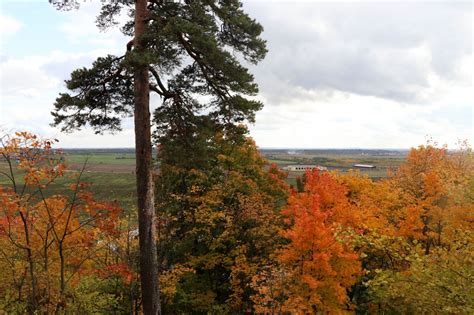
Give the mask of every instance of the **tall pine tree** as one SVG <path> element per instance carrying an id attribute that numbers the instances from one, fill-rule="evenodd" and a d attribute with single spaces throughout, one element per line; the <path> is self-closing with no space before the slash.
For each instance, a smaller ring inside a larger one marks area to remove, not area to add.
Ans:
<path id="1" fill-rule="evenodd" d="M 146 314 L 161 314 L 158 284 L 158 266 L 156 258 L 154 192 L 152 177 L 151 132 L 149 101 L 150 90 L 160 96 L 161 102 L 156 114 L 162 136 L 179 134 L 181 139 L 188 139 L 186 133 L 191 123 L 202 120 L 197 117 L 205 116 L 226 130 L 233 130 L 238 123 L 254 120 L 254 113 L 262 107 L 262 103 L 248 98 L 259 91 L 252 76 L 237 57 L 239 56 L 254 64 L 263 59 L 266 53 L 265 41 L 259 37 L 264 28 L 243 11 L 239 0 L 191 0 L 177 1 L 155 0 L 104 0 L 97 21 L 98 28 L 105 29 L 118 25 L 117 18 L 125 9 L 131 18 L 122 27 L 123 33 L 131 37 L 122 56 L 110 55 L 96 59 L 91 68 L 83 68 L 73 71 L 66 83 L 70 92 L 60 94 L 56 101 L 53 113 L 54 125 L 60 125 L 64 131 L 90 126 L 97 132 L 120 130 L 122 118 L 134 116 L 135 122 L 135 140 L 136 148 L 141 280 L 144 310 Z M 61 9 L 77 8 L 79 2 L 75 0 L 48 0 Z"/>

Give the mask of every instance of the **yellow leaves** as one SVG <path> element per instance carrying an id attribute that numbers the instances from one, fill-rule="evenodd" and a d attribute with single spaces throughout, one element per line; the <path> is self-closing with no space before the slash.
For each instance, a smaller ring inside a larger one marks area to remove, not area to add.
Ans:
<path id="1" fill-rule="evenodd" d="M 192 185 L 189 190 L 190 193 L 193 194 L 198 194 L 203 190 L 197 185 Z"/>
<path id="2" fill-rule="evenodd" d="M 160 283 L 161 281 L 160 291 L 166 303 L 171 303 L 177 291 L 177 287 L 179 282 L 182 278 L 182 277 L 188 273 L 195 273 L 194 269 L 186 266 L 186 265 L 177 264 L 171 269 L 164 272 L 160 275 Z"/>
<path id="3" fill-rule="evenodd" d="M 177 287 L 180 306 L 175 305 L 178 313 L 183 304 L 187 308 L 181 308 L 186 313 L 189 309 L 212 313 L 240 313 L 252 308 L 249 298 L 253 291 L 248 285 L 252 277 L 262 265 L 266 263 L 280 239 L 281 218 L 278 211 L 285 201 L 287 187 L 284 183 L 284 174 L 273 168 L 268 171 L 263 167 L 265 163 L 252 141 L 248 140 L 238 145 L 232 144 L 216 135 L 212 142 L 214 152 L 205 154 L 207 168 L 186 170 L 168 167 L 168 173 L 160 174 L 159 185 L 168 191 L 159 196 L 159 210 L 167 223 L 160 231 L 160 237 L 167 257 L 169 252 L 169 269 L 179 264 L 184 264 L 196 270 L 196 274 L 188 274 Z"/>
<path id="4" fill-rule="evenodd" d="M 438 147 L 434 144 L 430 143 L 411 150 L 407 158 L 407 163 L 400 168 L 393 178 L 387 181 L 393 187 L 399 189 L 400 205 L 389 219 L 400 235 L 424 241 L 424 246 L 427 253 L 432 245 L 441 246 L 443 242 L 448 242 L 452 230 L 464 225 L 465 220 L 460 218 L 468 218 L 473 199 L 468 197 L 470 189 L 467 178 L 474 178 L 474 167 L 471 150 L 466 146 L 453 153 L 447 151 L 447 147 Z"/>
<path id="5" fill-rule="evenodd" d="M 61 156 L 61 152 L 52 149 L 52 143 L 58 140 L 41 139 L 36 136 L 26 132 L 18 132 L 13 136 L 6 137 L 6 140 L 2 142 L 3 146 L 0 150 L 0 153 L 9 165 L 23 172 L 25 185 L 34 187 L 43 185 L 52 180 L 58 176 L 62 176 L 65 168 Z M 13 175 L 11 171 L 8 177 L 13 181 Z"/>
<path id="6" fill-rule="evenodd" d="M 456 240 L 463 237 L 457 232 L 472 228 L 473 202 L 469 197 L 469 177 L 473 177 L 473 158 L 463 150 L 454 153 L 448 152 L 446 148 L 429 144 L 411 150 L 404 165 L 391 178 L 376 183 L 372 190 L 381 192 L 380 197 L 372 194 L 368 200 L 369 209 L 368 214 L 375 213 L 370 206 L 371 202 L 381 209 L 391 210 L 377 212 L 386 218 L 384 226 L 368 225 L 369 229 L 359 239 L 359 251 L 365 254 L 364 261 L 368 276 L 374 279 L 367 282 L 371 295 L 384 311 L 392 309 L 403 312 L 439 312 L 447 306 L 453 310 L 460 310 L 452 306 L 453 296 L 446 299 L 450 292 L 455 292 L 462 282 L 463 277 L 454 276 L 445 269 L 447 265 L 455 264 L 461 273 L 468 264 L 464 263 L 457 252 L 462 249 Z M 462 297 L 464 293 L 455 293 L 457 297 Z M 464 309 L 471 307 L 464 302 Z M 470 254 L 464 251 L 464 255 L 472 255 L 472 248 Z"/>
<path id="7" fill-rule="evenodd" d="M 232 162 L 232 159 L 228 156 L 223 154 L 219 154 L 218 156 L 217 154 L 217 160 L 221 163 Z"/>
<path id="8" fill-rule="evenodd" d="M 247 246 L 243 245 L 235 250 L 238 253 L 231 268 L 230 279 L 230 285 L 232 289 L 232 293 L 229 298 L 230 305 L 237 306 L 242 305 L 245 298 L 245 291 L 247 291 L 249 287 L 248 280 L 255 274 L 256 270 L 256 265 L 251 263 L 246 257 L 247 253 L 246 247 Z"/>
<path id="9" fill-rule="evenodd" d="M 447 313 L 459 314 L 470 313 L 474 310 L 474 302 L 472 298 L 473 288 L 471 283 L 474 279 L 473 268 L 474 262 L 472 258 L 473 247 L 472 232 L 468 231 L 462 231 L 458 240 L 453 241 L 451 248 L 435 247 L 429 255 L 419 254 L 415 251 L 406 258 L 410 265 L 400 272 L 378 269 L 374 277 L 368 284 L 372 295 L 378 298 L 378 304 L 382 306 L 384 310 L 393 309 L 403 313 L 412 312 Z"/>
<path id="10" fill-rule="evenodd" d="M 211 270 L 217 266 L 223 265 L 229 262 L 231 259 L 230 257 L 226 257 L 225 255 L 213 252 L 209 252 L 209 253 L 197 256 L 189 255 L 187 259 L 187 264 L 196 268 L 207 270 Z"/>
<path id="11" fill-rule="evenodd" d="M 13 184 L 8 188 L 0 186 L 0 244 L 3 254 L 0 258 L 0 267 L 6 260 L 13 270 L 0 283 L 0 293 L 12 283 L 19 283 L 18 275 L 23 274 L 22 285 L 17 290 L 26 297 L 34 290 L 37 296 L 31 297 L 40 301 L 58 301 L 62 288 L 68 292 L 79 282 L 82 274 L 91 273 L 97 266 L 96 262 L 106 248 L 101 245 L 100 238 L 111 236 L 117 232 L 115 223 L 121 211 L 116 205 L 99 202 L 94 199 L 92 193 L 86 191 L 88 185 L 82 183 L 69 185 L 73 192 L 69 195 L 52 195 L 48 191 L 51 183 L 64 173 L 65 169 L 60 152 L 52 149 L 53 140 L 45 140 L 28 133 L 21 132 L 7 139 L 4 147 L 0 148 L 0 152 L 12 170 L 7 176 Z M 24 186 L 20 186 L 21 181 L 15 180 L 14 176 L 23 172 Z M 43 311 L 47 313 L 54 311 L 49 308 L 53 305 L 45 304 Z"/>
<path id="12" fill-rule="evenodd" d="M 253 275 L 250 286 L 257 292 L 251 296 L 251 299 L 254 304 L 255 313 L 260 314 L 276 314 L 279 312 L 285 313 L 289 311 L 283 303 L 287 295 L 287 290 L 286 283 L 288 279 L 288 273 L 280 266 L 272 264 L 264 265 L 254 276 Z"/>

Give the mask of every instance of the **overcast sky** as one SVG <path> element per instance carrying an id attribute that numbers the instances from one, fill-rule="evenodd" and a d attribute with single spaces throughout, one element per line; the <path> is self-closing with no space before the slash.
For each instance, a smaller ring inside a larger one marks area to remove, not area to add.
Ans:
<path id="1" fill-rule="evenodd" d="M 269 53 L 263 62 L 251 68 L 260 86 L 259 97 L 265 104 L 250 132 L 260 147 L 330 148 L 406 148 L 424 143 L 427 137 L 452 146 L 459 140 L 467 139 L 473 145 L 474 96 L 473 77 L 474 69 L 473 46 L 473 1 L 422 2 L 412 1 L 264 1 L 244 1 L 245 10 L 263 25 L 265 30 L 263 36 L 268 42 Z M 0 108 L 0 128 L 4 130 L 28 130 L 45 136 L 59 138 L 63 147 L 133 147 L 133 127 L 130 120 L 125 122 L 123 132 L 115 135 L 97 136 L 89 129 L 65 135 L 50 126 L 52 105 L 58 93 L 64 90 L 64 81 L 75 67 L 89 66 L 95 58 L 109 53 L 122 54 L 127 39 L 117 30 L 100 33 L 94 22 L 101 1 L 86 0 L 76 12 L 57 12 L 44 0 L 0 0 L 0 26 L 1 42 L 0 61 L 1 83 Z"/>

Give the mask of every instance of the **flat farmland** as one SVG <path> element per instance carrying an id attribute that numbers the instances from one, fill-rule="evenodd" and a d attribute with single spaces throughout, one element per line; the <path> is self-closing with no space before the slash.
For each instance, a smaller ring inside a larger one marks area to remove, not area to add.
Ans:
<path id="1" fill-rule="evenodd" d="M 77 151 L 71 150 L 64 153 L 65 160 L 68 170 L 73 171 L 80 171 L 84 166 L 83 181 L 91 183 L 94 192 L 99 200 L 116 201 L 124 208 L 133 208 L 135 204 L 136 189 L 135 182 L 135 155 L 132 150 L 128 152 L 115 151 L 105 152 L 90 149 L 92 150 Z"/>
<path id="2" fill-rule="evenodd" d="M 353 149 L 304 149 L 300 150 L 288 149 L 262 149 L 261 152 L 267 159 L 270 163 L 274 163 L 279 167 L 283 169 L 287 166 L 292 165 L 316 165 L 325 167 L 330 171 L 334 171 L 340 173 L 345 173 L 351 171 L 359 172 L 366 175 L 375 180 L 387 177 L 391 171 L 396 170 L 405 160 L 406 155 L 408 151 L 404 150 L 387 150 Z M 303 175 L 305 171 L 289 171 L 288 174 L 287 182 L 293 186 L 296 182 L 296 178 Z M 357 164 L 366 164 L 375 166 L 375 168 L 365 169 L 364 170 L 353 166 Z"/>
<path id="3" fill-rule="evenodd" d="M 73 177 L 85 166 L 81 181 L 90 183 L 97 199 L 105 201 L 116 201 L 125 209 L 134 208 L 136 195 L 135 182 L 135 158 L 133 149 L 83 149 L 71 150 L 64 150 L 64 159 L 68 170 L 63 178 L 60 178 L 47 189 L 48 195 L 71 193 L 68 187 L 74 181 Z M 357 169 L 353 167 L 354 164 L 369 164 L 377 167 L 373 169 L 358 169 L 356 170 L 374 179 L 385 178 L 389 171 L 398 168 L 405 160 L 406 151 L 368 150 L 282 150 L 274 150 L 262 149 L 261 153 L 270 163 L 274 163 L 282 169 L 289 165 L 318 165 L 327 167 L 329 171 L 335 171 L 343 173 Z M 291 185 L 295 185 L 297 177 L 302 176 L 304 172 L 300 171 L 289 171 L 287 181 Z M 0 185 L 11 185 L 7 177 L 0 173 Z M 8 171 L 7 163 L 0 161 L 0 171 Z M 21 173 L 16 173 L 20 185 L 23 181 Z"/>
<path id="4" fill-rule="evenodd" d="M 103 201 L 117 202 L 125 209 L 132 208 L 135 204 L 136 189 L 135 188 L 135 177 L 134 173 L 135 169 L 134 160 L 132 165 L 128 160 L 126 163 L 114 163 L 115 161 L 109 157 L 101 156 L 88 156 L 80 155 L 67 156 L 66 159 L 67 170 L 64 176 L 59 178 L 45 189 L 46 196 L 61 194 L 72 194 L 69 185 L 75 182 L 79 172 L 84 166 L 85 161 L 88 160 L 81 178 L 81 182 L 89 183 L 96 199 Z M 18 187 L 24 184 L 23 179 L 24 175 L 22 172 L 14 172 Z M 8 178 L 0 173 L 0 185 L 11 186 L 12 184 Z M 9 172 L 7 163 L 0 161 L 0 171 L 5 172 Z"/>
<path id="5" fill-rule="evenodd" d="M 132 153 L 99 153 L 95 152 L 79 153 L 71 153 L 65 152 L 64 156 L 67 165 L 69 169 L 78 170 L 82 169 L 83 166 L 86 165 L 86 171 L 91 172 L 118 173 L 135 173 L 135 155 Z"/>

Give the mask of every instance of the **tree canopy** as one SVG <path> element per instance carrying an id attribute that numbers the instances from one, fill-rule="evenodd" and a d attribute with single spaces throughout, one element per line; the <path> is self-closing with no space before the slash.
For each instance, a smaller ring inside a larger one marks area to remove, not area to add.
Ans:
<path id="1" fill-rule="evenodd" d="M 63 93 L 57 98 L 53 112 L 54 124 L 62 126 L 63 131 L 80 128 L 88 124 L 97 132 L 120 130 L 122 118 L 133 115 L 133 67 L 140 64 L 149 65 L 150 81 L 150 90 L 160 97 L 160 105 L 157 109 L 155 115 L 160 130 L 165 131 L 182 132 L 186 123 L 193 124 L 196 116 L 204 115 L 225 126 L 254 120 L 255 111 L 262 107 L 262 103 L 251 98 L 256 95 L 258 89 L 253 77 L 242 64 L 244 60 L 250 63 L 256 63 L 263 59 L 267 51 L 265 42 L 260 36 L 264 28 L 244 12 L 240 1 L 235 0 L 215 1 L 148 1 L 147 31 L 141 39 L 146 47 L 144 52 L 136 53 L 134 49 L 135 42 L 133 18 L 126 22 L 121 29 L 124 34 L 132 37 L 124 54 L 120 56 L 110 55 L 98 58 L 91 67 L 74 70 L 66 84 L 70 92 Z M 97 20 L 97 25 L 104 30 L 118 24 L 117 18 L 124 12 L 132 17 L 133 12 L 133 1 L 105 1 Z"/>

